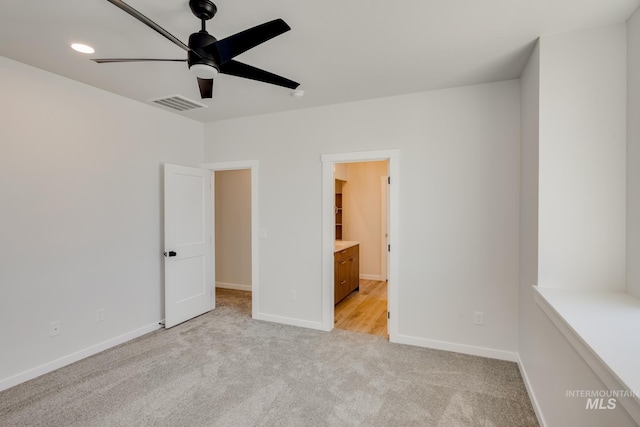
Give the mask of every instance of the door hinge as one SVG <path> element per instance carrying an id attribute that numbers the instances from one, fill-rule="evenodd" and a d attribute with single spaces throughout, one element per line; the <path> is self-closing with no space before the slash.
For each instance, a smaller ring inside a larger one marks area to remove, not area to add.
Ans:
<path id="1" fill-rule="evenodd" d="M 388 252 L 390 252 L 390 244 L 388 244 Z"/>
<path id="2" fill-rule="evenodd" d="M 390 184 L 390 177 L 388 177 L 388 184 Z"/>
<path id="3" fill-rule="evenodd" d="M 387 312 L 387 318 L 390 319 L 390 312 Z"/>

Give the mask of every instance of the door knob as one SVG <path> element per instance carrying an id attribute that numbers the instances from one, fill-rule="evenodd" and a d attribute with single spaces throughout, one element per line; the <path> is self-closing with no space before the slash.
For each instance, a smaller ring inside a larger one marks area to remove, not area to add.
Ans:
<path id="1" fill-rule="evenodd" d="M 167 257 L 174 257 L 178 254 L 174 251 L 170 251 L 168 252 L 164 252 L 164 256 Z"/>

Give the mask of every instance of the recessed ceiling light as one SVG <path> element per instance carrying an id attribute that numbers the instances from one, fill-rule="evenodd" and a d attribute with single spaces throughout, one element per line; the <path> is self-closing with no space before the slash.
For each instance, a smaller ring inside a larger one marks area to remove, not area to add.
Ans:
<path id="1" fill-rule="evenodd" d="M 71 48 L 79 52 L 87 54 L 91 54 L 95 52 L 95 49 L 90 46 L 83 44 L 77 43 L 73 43 L 72 45 L 71 43 Z"/>

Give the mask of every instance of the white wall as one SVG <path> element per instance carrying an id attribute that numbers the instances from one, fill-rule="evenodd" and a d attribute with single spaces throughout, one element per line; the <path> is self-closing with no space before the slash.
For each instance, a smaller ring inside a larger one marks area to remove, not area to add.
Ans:
<path id="1" fill-rule="evenodd" d="M 626 226 L 626 29 L 623 23 L 600 28 L 541 38 L 540 117 L 539 285 L 567 288 L 625 290 Z"/>
<path id="2" fill-rule="evenodd" d="M 592 173 L 612 185 L 625 186 L 616 172 L 613 179 L 602 170 L 612 174 L 611 167 L 607 168 L 607 161 L 620 161 L 620 118 L 611 116 L 620 111 L 620 78 L 624 83 L 624 73 L 619 72 L 625 61 L 619 54 L 626 41 L 619 38 L 620 25 L 565 35 L 543 37 L 533 53 L 521 78 L 522 100 L 520 254 L 520 287 L 519 346 L 520 363 L 537 410 L 547 426 L 634 426 L 634 422 L 619 404 L 615 410 L 586 410 L 586 399 L 566 397 L 567 390 L 604 390 L 606 386 L 534 301 L 532 286 L 543 279 L 542 261 L 557 263 L 556 268 L 545 267 L 548 284 L 551 272 L 558 272 L 574 286 L 582 283 L 575 281 L 580 272 L 558 270 L 562 260 L 549 257 L 570 255 L 552 252 L 553 236 L 547 235 L 542 240 L 542 234 L 550 232 L 543 220 L 563 220 L 560 208 L 576 211 L 571 201 L 583 207 L 589 201 L 566 194 L 553 194 L 569 186 L 567 180 L 572 179 L 578 191 L 583 181 L 590 182 Z M 586 263 L 579 267 L 589 272 L 613 271 L 612 277 L 617 277 L 624 265 L 616 258 L 613 269 L 597 260 L 595 267 Z M 583 125 L 599 137 L 607 130 L 613 134 L 611 152 L 600 146 L 602 140 L 591 135 L 580 135 L 581 140 L 575 143 L 575 135 L 581 134 Z M 568 119 L 566 123 L 557 124 L 557 135 L 550 131 L 550 111 Z M 558 230 L 557 242 L 568 250 L 570 242 L 562 230 Z M 559 172 L 551 155 L 555 150 L 559 160 L 564 160 L 564 174 Z M 590 214 L 591 226 L 601 233 L 608 225 L 596 222 L 596 217 Z M 593 150 L 599 154 L 604 165 L 590 165 L 588 161 L 597 162 L 591 155 Z M 576 241 L 581 244 L 592 238 L 587 229 L 582 231 L 589 236 L 577 236 Z M 604 240 L 604 246 L 620 244 L 620 235 L 611 241 Z M 616 196 L 617 209 L 613 216 L 620 215 L 621 201 Z M 611 86 L 612 99 L 601 96 Z M 588 74 L 572 80 L 568 77 L 580 72 Z M 594 198 L 608 197 L 594 190 Z M 619 231 L 619 224 L 612 224 L 612 232 Z M 613 247 L 624 262 L 624 253 Z M 592 253 L 586 252 L 578 255 L 585 259 Z M 540 256 L 540 278 L 538 278 L 538 252 Z M 566 74 L 558 73 L 561 67 L 567 67 Z M 570 257 L 567 267 L 576 267 Z M 612 188 L 612 192 L 618 196 L 620 188 Z M 538 243 L 538 221 L 541 235 Z M 557 182 L 558 188 L 551 186 L 552 182 Z M 588 288 L 594 283 L 583 283 Z M 595 46 L 602 48 L 594 53 Z"/>
<path id="3" fill-rule="evenodd" d="M 234 289 L 251 290 L 251 274 L 252 270 L 251 247 L 251 169 L 215 171 L 215 262 L 216 286 Z"/>
<path id="4" fill-rule="evenodd" d="M 535 366 L 534 362 L 540 359 L 539 350 L 544 358 L 552 350 L 542 346 L 537 335 L 539 328 L 538 324 L 541 312 L 534 302 L 532 286 L 538 284 L 538 221 L 539 137 L 540 113 L 539 109 L 540 75 L 540 45 L 537 43 L 521 76 L 521 142 L 520 161 L 521 165 L 520 186 L 520 232 L 519 236 L 520 276 L 518 349 L 521 369 L 525 377 L 536 412 L 539 411 L 538 391 L 548 383 L 546 379 L 540 384 L 531 382 L 545 373 L 544 367 Z M 539 412 L 538 417 L 542 416 Z"/>
<path id="5" fill-rule="evenodd" d="M 0 90 L 2 94 L 0 134 L 0 242 L 0 324 L 4 325 L 0 330 L 0 384 L 6 386 L 22 374 L 39 366 L 135 332 L 155 328 L 163 317 L 162 204 L 162 163 L 167 162 L 190 165 L 200 164 L 202 159 L 202 124 L 0 57 Z M 61 336 L 49 337 L 49 323 L 56 320 L 61 321 Z M 97 324 L 95 317 L 97 308 L 105 308 L 105 321 Z"/>
<path id="6" fill-rule="evenodd" d="M 321 319 L 321 154 L 400 148 L 400 246 L 399 333 L 422 345 L 446 342 L 511 352 L 517 348 L 519 164 L 519 81 L 495 83 L 210 123 L 205 126 L 205 161 L 228 161 L 257 158 L 260 162 L 260 228 L 267 230 L 268 238 L 260 241 L 260 311 L 266 314 L 319 323 Z M 485 327 L 473 326 L 473 311 L 484 311 Z M 296 290 L 296 301 L 290 301 L 290 290 Z"/>
<path id="7" fill-rule="evenodd" d="M 628 140 L 627 153 L 627 291 L 640 299 L 640 8 L 632 16 L 627 22 L 628 86 L 627 136 Z"/>
<path id="8" fill-rule="evenodd" d="M 380 178 L 388 176 L 388 168 L 387 161 L 369 162 L 346 163 L 349 180 L 343 185 L 343 240 L 359 241 L 359 257 L 360 277 L 373 280 L 386 280 L 382 275 L 382 261 L 381 257 L 383 241 L 381 218 L 382 218 L 381 203 L 381 182 Z"/>

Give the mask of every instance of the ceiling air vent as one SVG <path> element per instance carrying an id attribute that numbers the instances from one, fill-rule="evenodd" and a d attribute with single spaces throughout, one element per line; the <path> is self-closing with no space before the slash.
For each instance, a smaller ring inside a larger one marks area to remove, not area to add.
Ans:
<path id="1" fill-rule="evenodd" d="M 185 111 L 202 108 L 206 108 L 207 105 L 199 103 L 179 95 L 174 95 L 165 97 L 149 100 L 149 102 L 157 104 L 177 111 Z"/>

